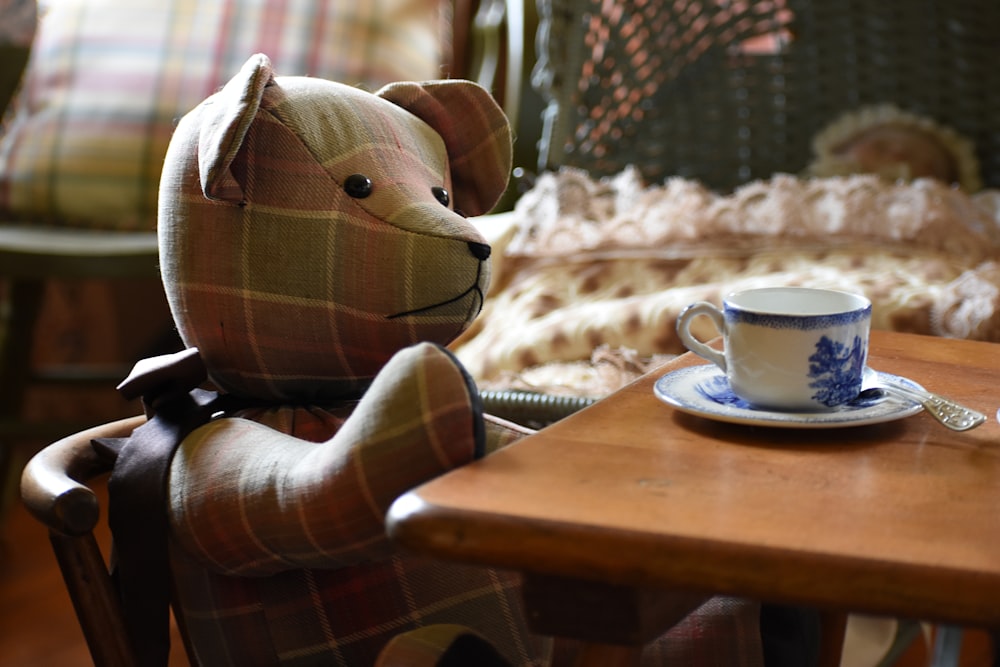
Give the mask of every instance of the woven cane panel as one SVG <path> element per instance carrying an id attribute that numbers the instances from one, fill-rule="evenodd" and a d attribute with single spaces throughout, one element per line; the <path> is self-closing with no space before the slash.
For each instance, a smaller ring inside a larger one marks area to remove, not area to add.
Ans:
<path id="1" fill-rule="evenodd" d="M 577 166 L 597 176 L 615 174 L 628 164 L 637 166 L 645 179 L 656 183 L 671 175 L 699 179 L 711 187 L 726 191 L 751 179 L 782 172 L 799 173 L 809 161 L 811 136 L 841 113 L 868 104 L 890 102 L 953 127 L 974 141 L 987 186 L 1000 186 L 1000 4 L 994 0 L 682 0 L 539 0 L 541 26 L 534 84 L 547 100 L 540 167 Z"/>

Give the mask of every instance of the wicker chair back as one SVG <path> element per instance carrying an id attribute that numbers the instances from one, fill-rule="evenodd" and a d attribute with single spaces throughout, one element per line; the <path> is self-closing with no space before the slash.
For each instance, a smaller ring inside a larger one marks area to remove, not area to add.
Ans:
<path id="1" fill-rule="evenodd" d="M 866 105 L 888 102 L 951 126 L 975 143 L 986 186 L 1000 187 L 1000 4 L 992 0 L 588 0 L 539 0 L 538 62 L 532 82 L 546 100 L 539 167 L 577 166 L 600 177 L 634 164 L 649 183 L 674 175 L 697 179 L 722 192 L 777 172 L 798 173 L 810 162 L 812 135 L 842 113 Z"/>

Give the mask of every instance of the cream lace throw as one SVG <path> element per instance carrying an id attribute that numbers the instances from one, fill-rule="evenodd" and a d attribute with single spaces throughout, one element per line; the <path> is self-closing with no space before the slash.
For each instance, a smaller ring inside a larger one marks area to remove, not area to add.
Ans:
<path id="1" fill-rule="evenodd" d="M 764 285 L 823 286 L 862 292 L 873 300 L 873 327 L 944 336 L 1000 341 L 1000 195 L 992 190 L 971 196 L 929 180 L 893 185 L 868 175 L 804 180 L 785 175 L 749 184 L 728 196 L 716 195 L 691 180 L 673 179 L 659 186 L 643 187 L 633 170 L 599 182 L 578 171 L 545 175 L 515 206 L 513 227 L 494 248 L 494 282 L 478 323 L 452 346 L 482 386 L 559 387 L 572 394 L 603 395 L 666 357 L 684 351 L 674 331 L 675 317 L 684 306 L 699 299 L 717 302 L 729 291 Z M 701 336 L 716 335 L 706 320 Z"/>

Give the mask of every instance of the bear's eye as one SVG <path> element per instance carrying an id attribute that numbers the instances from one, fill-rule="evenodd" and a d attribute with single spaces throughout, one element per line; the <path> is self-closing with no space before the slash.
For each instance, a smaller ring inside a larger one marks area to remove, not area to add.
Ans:
<path id="1" fill-rule="evenodd" d="M 432 192 L 435 198 L 444 206 L 448 206 L 450 202 L 450 197 L 448 192 L 445 188 L 438 186 L 432 187 Z"/>
<path id="2" fill-rule="evenodd" d="M 373 185 L 371 179 L 362 174 L 352 174 L 345 179 L 344 184 L 344 190 L 350 197 L 360 199 L 368 197 L 371 194 Z"/>

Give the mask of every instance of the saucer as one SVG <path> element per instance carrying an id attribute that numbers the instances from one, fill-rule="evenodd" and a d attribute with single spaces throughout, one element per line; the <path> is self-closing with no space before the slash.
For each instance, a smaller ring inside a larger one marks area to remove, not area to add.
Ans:
<path id="1" fill-rule="evenodd" d="M 654 393 L 659 399 L 681 411 L 719 421 L 742 424 L 790 428 L 832 428 L 863 425 L 892 421 L 913 415 L 923 410 L 923 406 L 892 395 L 854 401 L 823 412 L 792 412 L 774 411 L 753 407 L 733 393 L 723 372 L 712 363 L 677 370 L 663 376 L 654 384 Z M 865 370 L 864 387 L 871 387 L 880 378 L 895 379 L 907 385 L 922 389 L 917 383 L 907 379 L 869 369 Z"/>

